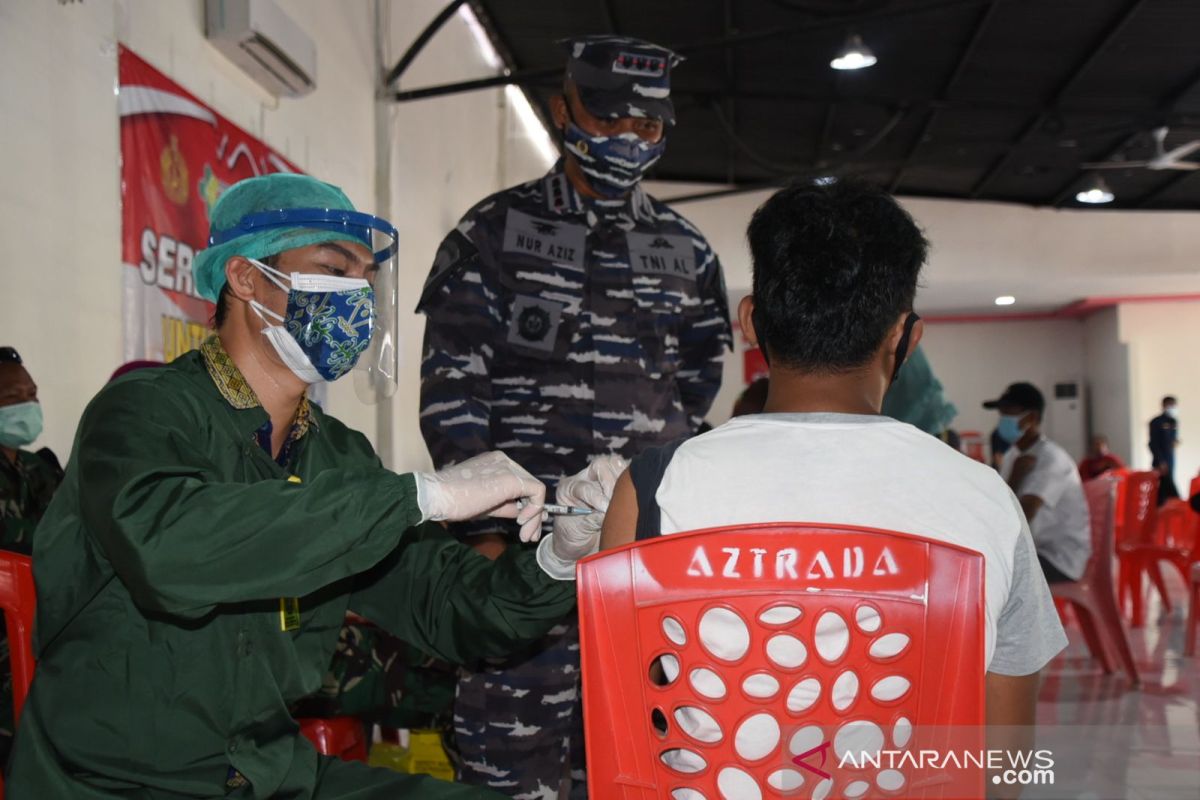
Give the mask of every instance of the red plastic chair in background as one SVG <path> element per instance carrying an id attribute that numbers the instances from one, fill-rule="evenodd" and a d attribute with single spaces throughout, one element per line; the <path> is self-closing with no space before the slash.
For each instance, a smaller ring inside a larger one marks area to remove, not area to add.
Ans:
<path id="1" fill-rule="evenodd" d="M 985 446 L 985 440 L 981 433 L 977 431 L 963 431 L 959 433 L 962 448 L 962 452 L 972 459 L 984 463 L 988 463 Z"/>
<path id="2" fill-rule="evenodd" d="M 304 718 L 296 720 L 300 727 L 300 733 L 312 743 L 319 753 L 330 756 L 335 756 L 343 760 L 368 762 L 368 750 L 366 732 L 363 722 L 356 717 L 342 716 L 327 718 Z"/>
<path id="3" fill-rule="evenodd" d="M 18 721 L 34 675 L 36 663 L 31 640 L 36 609 L 36 593 L 30 557 L 0 549 L 0 606 L 3 610 L 11 659 L 14 723 Z M 302 732 L 322 754 L 337 756 L 347 760 L 367 761 L 367 745 L 365 731 L 361 722 L 354 718 L 341 717 L 329 719 L 298 720 Z M 3 780 L 0 776 L 0 800 L 3 798 Z"/>
<path id="4" fill-rule="evenodd" d="M 1193 512 L 1186 500 L 1171 499 L 1158 510 L 1158 521 L 1153 535 L 1150 539 L 1130 544 L 1126 557 L 1137 574 L 1149 574 L 1154 582 L 1160 586 L 1165 611 L 1171 612 L 1171 604 L 1167 596 L 1161 572 L 1161 562 L 1169 563 L 1177 570 L 1185 586 L 1190 587 L 1192 565 L 1200 562 L 1200 515 Z M 1189 497 L 1200 491 L 1200 476 L 1191 481 Z"/>
<path id="5" fill-rule="evenodd" d="M 1117 481 L 1101 477 L 1084 484 L 1091 522 L 1092 553 L 1081 578 L 1077 582 L 1050 583 L 1050 590 L 1061 613 L 1064 605 L 1071 605 L 1092 656 L 1099 661 L 1105 673 L 1114 672 L 1114 654 L 1134 685 L 1140 685 L 1140 680 L 1118 606 L 1112 556 L 1114 536 Z"/>
<path id="6" fill-rule="evenodd" d="M 974 772 L 934 778 L 897 769 L 839 766 L 845 753 L 947 746 L 968 751 L 983 745 L 984 697 L 983 556 L 968 550 L 924 538 L 862 528 L 788 523 L 716 529 L 654 538 L 588 557 L 577 568 L 589 792 L 593 800 L 765 796 L 809 784 L 804 796 L 857 797 L 875 787 L 907 797 L 983 796 L 982 775 Z"/>
<path id="7" fill-rule="evenodd" d="M 1196 653 L 1197 629 L 1200 624 L 1200 563 L 1194 563 L 1192 567 L 1189 582 L 1189 608 L 1186 626 L 1184 655 L 1193 657 Z"/>
<path id="8" fill-rule="evenodd" d="M 36 596 L 30 557 L 7 551 L 0 551 L 0 607 L 3 611 L 9 646 L 12 681 L 14 726 L 20 715 L 33 677 L 35 662 L 31 642 L 34 621 Z M 0 799 L 4 794 L 3 779 L 0 775 Z"/>
<path id="9" fill-rule="evenodd" d="M 1157 523 L 1157 493 L 1160 476 L 1154 471 L 1123 472 L 1118 488 L 1116 539 L 1116 554 L 1118 558 L 1118 602 L 1121 609 L 1129 607 L 1132 627 L 1137 628 L 1144 624 L 1144 612 L 1145 590 L 1142 581 L 1142 571 L 1134 555 L 1137 545 L 1152 542 Z M 1165 605 L 1169 606 L 1166 589 L 1160 571 L 1155 569 L 1149 574 Z"/>

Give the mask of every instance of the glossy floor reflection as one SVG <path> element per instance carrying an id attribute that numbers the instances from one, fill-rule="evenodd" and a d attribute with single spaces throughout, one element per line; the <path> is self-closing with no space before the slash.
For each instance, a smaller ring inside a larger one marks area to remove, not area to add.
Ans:
<path id="1" fill-rule="evenodd" d="M 1166 614 L 1156 594 L 1152 593 L 1146 627 L 1130 631 L 1132 647 L 1143 686 L 1135 689 L 1121 672 L 1105 676 L 1090 655 L 1074 622 L 1066 627 L 1071 646 L 1047 667 L 1038 705 L 1039 742 L 1062 750 L 1056 772 L 1058 790 L 1027 790 L 1025 798 L 1055 797 L 1096 799 L 1125 798 L 1132 800 L 1200 800 L 1200 659 L 1182 656 L 1187 609 L 1184 588 L 1176 575 L 1168 578 L 1174 609 Z"/>

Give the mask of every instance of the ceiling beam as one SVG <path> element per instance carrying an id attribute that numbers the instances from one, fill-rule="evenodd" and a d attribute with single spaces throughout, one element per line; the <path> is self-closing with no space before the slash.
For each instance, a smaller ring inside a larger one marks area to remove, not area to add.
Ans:
<path id="1" fill-rule="evenodd" d="M 1157 198 L 1162 195 L 1167 193 L 1195 176 L 1200 170 L 1194 171 L 1185 171 L 1172 176 L 1137 200 L 1136 205 L 1139 208 L 1145 208 Z"/>
<path id="2" fill-rule="evenodd" d="M 1181 100 L 1200 88 L 1200 69 L 1197 69 L 1181 82 L 1173 87 L 1158 100 L 1153 111 L 1146 114 L 1149 125 L 1165 124 Z M 1063 184 L 1050 200 L 1049 205 L 1059 207 L 1072 196 L 1083 175 L 1082 171 Z M 1124 153 L 1136 140 L 1143 131 L 1138 131 L 1122 140 L 1121 144 L 1109 151 L 1106 155 L 1094 160 L 1101 161 L 1109 161 Z M 1166 190 L 1167 186 L 1163 184 L 1138 200 L 1139 207 L 1151 200 L 1154 195 Z"/>
<path id="3" fill-rule="evenodd" d="M 967 43 L 959 55 L 952 70 L 943 84 L 939 97 L 946 100 L 969 61 L 989 22 L 1000 4 L 1000 0 L 992 0 L 980 13 Z M 906 152 L 902 162 L 888 188 L 889 193 L 895 193 L 900 185 L 911 161 L 931 130 L 938 115 L 938 108 L 931 107 L 927 113 L 923 125 Z"/>
<path id="4" fill-rule="evenodd" d="M 747 32 L 740 31 L 716 38 L 672 47 L 678 54 L 689 55 L 708 50 L 756 44 L 772 39 L 824 33 L 830 30 L 843 30 L 848 26 L 858 26 L 868 23 L 978 5 L 992 0 L 934 0 L 918 6 L 888 6 L 878 10 Z M 562 65 L 553 67 L 529 70 L 523 74 L 515 73 L 511 75 L 449 83 L 394 93 L 393 100 L 403 102 L 472 91 L 510 84 L 530 85 L 538 80 L 561 74 Z M 452 11 L 445 9 L 441 13 L 448 18 Z M 887 103 L 896 104 L 894 98 Z"/>
<path id="5" fill-rule="evenodd" d="M 972 188 L 969 194 L 970 198 L 978 198 L 992 181 L 1008 165 L 1017 146 L 1023 145 L 1038 131 L 1053 108 L 1059 105 L 1064 97 L 1093 64 L 1098 60 L 1110 44 L 1149 0 L 1132 0 L 1124 9 L 1089 46 L 1082 59 L 1075 64 L 1061 82 L 1048 102 L 1026 125 L 1013 144 L 1013 148 L 998 157 Z"/>
<path id="6" fill-rule="evenodd" d="M 421 32 L 385 77 L 383 87 L 391 87 L 400 77 L 425 46 L 442 27 L 458 10 L 468 0 L 451 0 Z"/>

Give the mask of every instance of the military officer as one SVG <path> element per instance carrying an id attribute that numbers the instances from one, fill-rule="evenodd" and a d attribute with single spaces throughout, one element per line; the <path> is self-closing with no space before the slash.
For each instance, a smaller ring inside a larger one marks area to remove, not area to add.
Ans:
<path id="1" fill-rule="evenodd" d="M 667 48 L 628 38 L 592 35 L 563 42 L 568 61 L 562 94 L 551 100 L 554 121 L 561 134 L 564 157 L 545 176 L 487 197 L 467 212 L 439 249 L 418 308 L 427 315 L 422 368 L 421 427 L 436 465 L 452 464 L 498 446 L 549 486 L 581 468 L 596 454 L 631 455 L 697 431 L 720 385 L 723 351 L 731 344 L 726 292 L 718 257 L 695 226 L 642 189 L 641 179 L 662 155 L 676 117 L 670 97 L 670 73 L 681 59 Z M 498 788 L 518 798 L 558 792 L 578 682 L 578 647 L 570 635 L 523 663 L 459 680 L 454 737 L 463 779 Z M 503 547 L 496 524 L 466 531 L 489 539 L 486 547 L 494 553 Z"/>
<path id="2" fill-rule="evenodd" d="M 1149 446 L 1152 457 L 1152 468 L 1160 474 L 1158 504 L 1162 505 L 1168 500 L 1180 497 L 1173 475 L 1179 438 L 1178 403 L 1174 396 L 1165 396 L 1162 401 L 1162 413 L 1149 422 Z"/>
<path id="3" fill-rule="evenodd" d="M 309 385 L 342 377 L 357 365 L 373 375 L 387 363 L 374 344 L 388 310 L 375 302 L 374 283 L 394 280 L 395 229 L 384 221 L 356 211 L 341 191 L 304 175 L 270 175 L 234 184 L 213 208 L 209 248 L 197 254 L 194 269 L 200 293 L 217 303 L 216 335 L 167 366 L 130 373 L 106 386 L 84 412 L 60 493 L 41 522 L 33 553 L 37 587 L 36 674 L 18 729 L 6 787 L 9 797 L 164 800 L 185 797 L 360 799 L 491 797 L 493 793 L 323 757 L 299 736 L 288 706 L 318 688 L 349 609 L 435 656 L 457 664 L 504 655 L 542 634 L 574 605 L 574 583 L 544 574 L 530 551 L 488 562 L 428 520 L 464 520 L 486 514 L 515 518 L 529 540 L 540 531 L 545 487 L 501 453 L 488 453 L 438 473 L 398 475 L 384 469 L 365 438 L 305 399 Z M 592 543 L 557 541 L 576 527 L 545 539 L 569 563 Z"/>

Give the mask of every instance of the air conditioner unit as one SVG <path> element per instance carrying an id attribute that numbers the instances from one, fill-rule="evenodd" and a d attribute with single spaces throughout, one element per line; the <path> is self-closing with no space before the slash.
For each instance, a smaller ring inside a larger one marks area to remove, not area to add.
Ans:
<path id="1" fill-rule="evenodd" d="M 298 97 L 310 93 L 316 86 L 317 53 L 314 41 L 271 0 L 205 0 L 206 22 L 206 36 L 216 47 L 270 93 L 276 96 Z"/>

